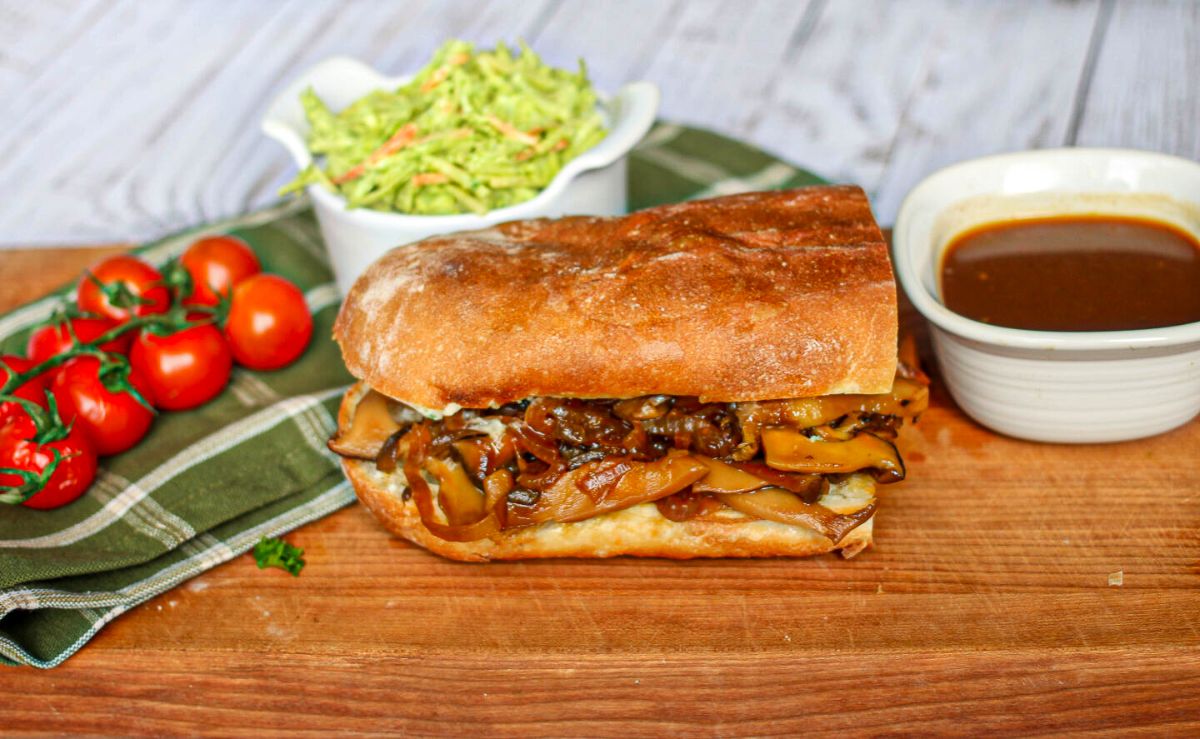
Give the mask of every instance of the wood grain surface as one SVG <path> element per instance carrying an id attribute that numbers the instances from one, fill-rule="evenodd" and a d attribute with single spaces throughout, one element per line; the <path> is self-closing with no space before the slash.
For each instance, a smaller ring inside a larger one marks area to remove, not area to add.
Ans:
<path id="1" fill-rule="evenodd" d="M 835 555 L 792 561 L 551 561 L 470 565 L 445 561 L 390 537 L 357 505 L 288 535 L 309 560 L 301 577 L 257 569 L 248 555 L 217 568 L 117 619 L 76 656 L 52 671 L 9 670 L 10 699 L 0 703 L 0 726 L 5 734 L 208 734 L 238 736 L 337 732 L 531 736 L 602 735 L 647 736 L 1125 733 L 1194 736 L 1200 729 L 1200 482 L 1195 472 L 1200 421 L 1150 441 L 1080 447 L 1031 444 L 997 436 L 967 420 L 935 384 L 932 408 L 903 438 L 910 479 L 884 489 L 874 548 L 847 562 Z M 0 261 L 0 311 L 70 279 L 96 255 L 92 252 L 15 252 Z M 908 328 L 921 331 L 919 320 L 907 312 Z"/>
<path id="2" fill-rule="evenodd" d="M 570 66 L 583 56 L 598 88 L 609 91 L 631 80 L 650 79 L 663 89 L 662 117 L 742 138 L 832 180 L 861 184 L 871 195 L 879 221 L 890 224 L 904 195 L 921 177 L 950 162 L 1000 151 L 1074 145 L 1139 147 L 1200 159 L 1200 4 L 1191 0 L 1029 0 L 985 3 L 966 0 L 741 0 L 735 3 L 718 0 L 523 0 L 519 3 L 482 0 L 261 0 L 257 2 L 98 0 L 0 0 L 0 151 L 0 246 L 152 239 L 182 228 L 251 210 L 273 200 L 295 170 L 282 148 L 259 132 L 258 122 L 273 96 L 303 69 L 333 54 L 353 55 L 394 74 L 415 70 L 445 38 L 456 36 L 486 44 L 523 37 L 553 64 Z"/>

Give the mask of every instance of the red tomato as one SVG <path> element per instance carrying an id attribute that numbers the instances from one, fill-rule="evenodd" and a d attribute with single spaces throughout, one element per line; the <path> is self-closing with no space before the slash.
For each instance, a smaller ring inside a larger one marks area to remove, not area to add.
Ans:
<path id="1" fill-rule="evenodd" d="M 25 353 L 32 359 L 39 362 L 62 353 L 72 347 L 71 329 L 82 343 L 87 343 L 94 340 L 119 324 L 107 318 L 79 317 L 62 320 L 58 323 L 45 325 L 30 334 Z M 126 354 L 132 340 L 132 331 L 104 344 L 100 348 L 105 351 Z"/>
<path id="2" fill-rule="evenodd" d="M 84 274 L 78 285 L 78 305 L 83 312 L 104 316 L 121 323 L 133 315 L 141 316 L 165 312 L 170 306 L 170 294 L 158 270 L 137 258 L 126 255 L 119 255 L 102 261 L 91 270 L 92 277 L 106 285 L 122 285 L 133 295 L 147 302 L 131 307 L 120 307 L 112 304 L 109 297 L 99 288 L 94 280 Z"/>
<path id="3" fill-rule="evenodd" d="M 8 394 L 28 400 L 42 407 L 46 407 L 45 392 L 46 382 L 42 374 L 27 381 Z M 0 388 L 13 375 L 23 373 L 38 362 L 11 355 L 0 356 Z M 5 422 L 13 415 L 26 413 L 20 404 L 12 401 L 0 402 L 0 424 Z"/>
<path id="4" fill-rule="evenodd" d="M 190 275 L 193 283 L 193 293 L 183 302 L 188 305 L 217 305 L 219 295 L 226 295 L 239 283 L 261 271 L 261 266 L 257 257 L 245 242 L 234 237 L 225 235 L 198 239 L 185 251 L 180 260 Z"/>
<path id="5" fill-rule="evenodd" d="M 101 364 L 96 358 L 84 356 L 72 359 L 54 372 L 50 385 L 63 420 L 83 430 L 100 456 L 112 455 L 129 449 L 145 436 L 153 420 L 153 413 L 128 392 L 107 390 L 97 375 Z M 136 369 L 131 368 L 128 376 L 129 382 L 148 402 L 153 403 L 154 398 L 149 384 Z"/>
<path id="6" fill-rule="evenodd" d="M 75 500 L 85 492 L 95 476 L 97 467 L 96 453 L 83 431 L 78 428 L 72 428 L 66 438 L 42 444 L 31 441 L 37 431 L 27 413 L 10 417 L 0 428 L 0 467 L 23 470 L 40 475 L 53 463 L 55 449 L 61 458 L 42 489 L 23 503 L 27 507 L 39 509 L 55 508 Z M 0 492 L 6 487 L 20 489 L 26 482 L 20 475 L 0 473 Z"/>
<path id="7" fill-rule="evenodd" d="M 232 365 L 231 352 L 219 329 L 210 324 L 200 324 L 166 336 L 161 336 L 142 331 L 133 346 L 131 354 L 131 365 L 136 372 L 146 379 L 157 407 L 169 410 L 182 410 L 198 406 L 218 395 L 228 382 Z"/>
<path id="8" fill-rule="evenodd" d="M 225 330 L 235 360 L 241 365 L 258 370 L 278 369 L 294 361 L 305 349 L 311 337 L 313 325 L 303 294 L 294 284 L 277 275 L 261 274 L 250 278 L 236 286 Z"/>

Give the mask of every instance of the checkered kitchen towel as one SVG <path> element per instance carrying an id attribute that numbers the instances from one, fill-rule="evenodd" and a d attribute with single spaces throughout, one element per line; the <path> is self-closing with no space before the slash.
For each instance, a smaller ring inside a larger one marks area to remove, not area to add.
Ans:
<path id="1" fill-rule="evenodd" d="M 213 402 L 192 411 L 161 414 L 145 440 L 129 452 L 104 460 L 95 483 L 83 498 L 56 511 L 42 512 L 0 505 L 0 660 L 46 668 L 62 663 L 111 620 L 136 605 L 252 548 L 260 537 L 281 534 L 353 502 L 354 494 L 324 443 L 334 429 L 339 398 L 351 380 L 329 335 L 339 302 L 316 223 L 305 201 L 296 200 L 259 212 L 174 235 L 135 250 L 154 265 L 180 254 L 197 236 L 229 232 L 246 240 L 261 257 L 265 269 L 293 279 L 304 291 L 315 320 L 313 343 L 300 361 L 280 371 L 264 373 L 235 368 L 230 387 Z M 815 184 L 821 180 L 750 147 L 704 131 L 660 123 L 632 155 L 629 172 L 631 208 L 743 191 Z M 65 290 L 0 317 L 0 352 L 21 352 L 31 327 L 48 316 Z"/>

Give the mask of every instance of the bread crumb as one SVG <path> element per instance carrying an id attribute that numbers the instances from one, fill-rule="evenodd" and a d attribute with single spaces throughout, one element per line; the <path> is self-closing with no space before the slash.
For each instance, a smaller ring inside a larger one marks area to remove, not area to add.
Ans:
<path id="1" fill-rule="evenodd" d="M 1111 587 L 1119 587 L 1123 585 L 1123 571 L 1119 570 L 1108 575 L 1108 585 Z"/>

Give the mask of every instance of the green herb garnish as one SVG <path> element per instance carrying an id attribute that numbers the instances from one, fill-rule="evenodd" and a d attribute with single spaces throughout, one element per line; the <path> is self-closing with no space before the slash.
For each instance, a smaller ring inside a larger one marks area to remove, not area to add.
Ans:
<path id="1" fill-rule="evenodd" d="M 299 576 L 306 563 L 302 556 L 303 550 L 292 545 L 281 539 L 264 537 L 253 547 L 253 554 L 259 568 L 276 567 L 283 569 L 295 576 Z"/>
<path id="2" fill-rule="evenodd" d="M 300 96 L 311 127 L 308 143 L 312 154 L 324 157 L 323 167 L 312 164 L 281 190 L 281 194 L 298 191 L 311 184 L 321 184 L 345 197 L 349 206 L 416 214 L 480 213 L 530 200 L 548 185 L 566 163 L 601 140 L 607 133 L 596 107 L 597 100 L 581 59 L 577 73 L 549 67 L 523 42 L 515 55 L 504 43 L 489 51 L 476 51 L 473 44 L 453 39 L 443 45 L 415 78 L 397 89 L 373 91 L 335 115 L 310 88 Z"/>

